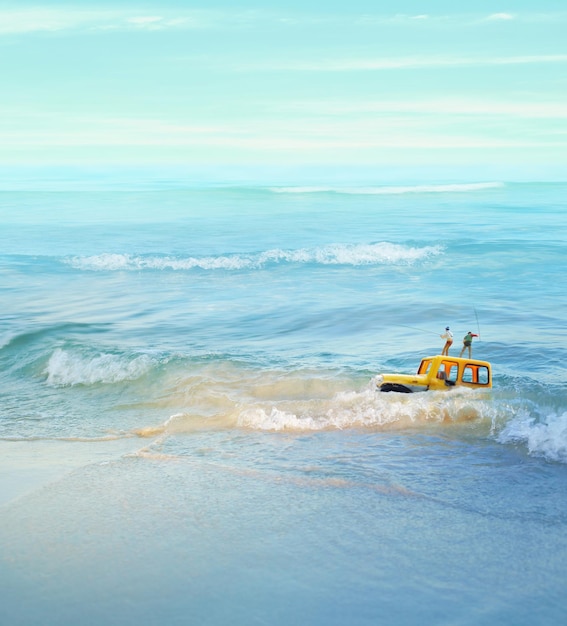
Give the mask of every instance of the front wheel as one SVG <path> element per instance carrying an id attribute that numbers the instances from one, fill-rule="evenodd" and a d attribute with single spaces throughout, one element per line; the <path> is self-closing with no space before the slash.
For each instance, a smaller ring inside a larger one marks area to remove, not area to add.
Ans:
<path id="1" fill-rule="evenodd" d="M 411 389 L 402 384 L 396 383 L 385 383 L 380 386 L 380 391 L 385 392 L 411 393 L 413 393 Z"/>

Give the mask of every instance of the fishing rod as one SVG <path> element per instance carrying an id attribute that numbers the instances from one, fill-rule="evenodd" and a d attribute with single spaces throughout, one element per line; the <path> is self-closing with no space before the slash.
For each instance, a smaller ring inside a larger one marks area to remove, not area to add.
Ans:
<path id="1" fill-rule="evenodd" d="M 481 335 L 479 321 L 477 312 L 475 307 L 473 307 L 477 324 L 478 336 L 479 341 L 481 341 Z"/>

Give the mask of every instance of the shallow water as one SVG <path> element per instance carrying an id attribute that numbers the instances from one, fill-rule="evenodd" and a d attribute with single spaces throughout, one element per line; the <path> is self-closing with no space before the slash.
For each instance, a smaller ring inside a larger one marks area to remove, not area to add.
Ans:
<path id="1" fill-rule="evenodd" d="M 333 188 L 272 187 L 159 188 L 143 191 L 17 191 L 0 193 L 2 304 L 0 323 L 0 467 L 1 623 L 258 623 L 528 624 L 560 623 L 565 615 L 567 443 L 565 246 L 567 185 L 490 183 L 478 185 Z M 414 371 L 421 357 L 441 350 L 440 334 L 448 323 L 455 333 L 454 355 L 467 329 L 480 334 L 473 353 L 493 363 L 494 390 L 406 395 L 376 393 L 372 377 L 382 371 Z"/>

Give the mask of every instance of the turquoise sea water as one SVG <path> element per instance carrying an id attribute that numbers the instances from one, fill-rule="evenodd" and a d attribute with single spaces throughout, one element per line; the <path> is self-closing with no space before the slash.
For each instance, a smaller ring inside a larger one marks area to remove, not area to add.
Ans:
<path id="1" fill-rule="evenodd" d="M 567 617 L 567 331 L 567 184 L 497 183 L 347 187 L 147 185 L 144 189 L 0 191 L 0 622 L 7 624 L 503 624 L 561 624 Z M 469 390 L 409 395 L 376 393 L 372 377 L 381 372 L 414 372 L 422 356 L 440 352 L 445 325 L 456 334 L 451 354 L 458 354 L 466 331 L 477 332 L 473 355 L 493 362 L 494 388 L 490 393 Z"/>

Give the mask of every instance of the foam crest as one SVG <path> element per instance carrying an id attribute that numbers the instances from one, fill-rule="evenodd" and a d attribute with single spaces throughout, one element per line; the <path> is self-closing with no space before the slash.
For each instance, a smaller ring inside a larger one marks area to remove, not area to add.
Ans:
<path id="1" fill-rule="evenodd" d="M 485 401 L 476 394 L 467 390 L 462 393 L 394 394 L 379 394 L 372 388 L 357 392 L 339 392 L 330 400 L 323 400 L 276 406 L 265 406 L 259 405 L 242 408 L 237 417 L 237 423 L 239 427 L 258 430 L 281 431 L 285 430 L 310 431 L 333 429 L 366 428 L 383 428 L 388 427 L 403 428 L 430 423 L 455 423 L 482 419 L 491 415 Z"/>
<path id="2" fill-rule="evenodd" d="M 332 244 L 314 249 L 303 249 L 292 251 L 286 251 L 276 250 L 267 252 L 260 256 L 260 265 L 270 262 L 307 263 L 313 263 L 323 265 L 348 265 L 352 266 L 369 265 L 383 265 L 410 264 L 442 253 L 441 246 L 412 247 L 386 242 L 371 244 L 348 245 L 344 244 Z"/>
<path id="3" fill-rule="evenodd" d="M 359 266 L 364 265 L 409 265 L 442 254 L 444 249 L 440 246 L 415 247 L 385 242 L 370 244 L 330 244 L 326 246 L 293 250 L 272 249 L 259 253 L 247 255 L 223 255 L 215 257 L 184 257 L 178 258 L 154 256 L 143 257 L 126 254 L 103 254 L 84 257 L 74 257 L 64 261 L 74 269 L 90 271 L 132 271 L 153 270 L 190 271 L 195 269 L 208 271 L 223 270 L 227 271 L 260 269 L 270 264 L 309 264 Z"/>
<path id="4" fill-rule="evenodd" d="M 7 346 L 13 341 L 15 337 L 17 337 L 16 333 L 11 332 L 13 333 L 4 333 L 0 335 L 0 350 L 1 350 Z"/>
<path id="5" fill-rule="evenodd" d="M 154 364 L 153 360 L 146 355 L 140 355 L 133 358 L 127 356 L 104 353 L 89 355 L 57 348 L 50 358 L 45 370 L 48 384 L 55 386 L 89 385 L 99 383 L 115 383 L 127 380 L 135 380 L 148 372 Z"/>
<path id="6" fill-rule="evenodd" d="M 75 269 L 94 271 L 122 271 L 163 270 L 184 271 L 196 269 L 209 270 L 238 270 L 258 266 L 258 261 L 253 257 L 236 255 L 232 256 L 206 257 L 199 258 L 193 257 L 186 257 L 182 258 L 153 256 L 145 257 L 126 254 L 117 254 L 103 253 L 103 254 L 84 257 L 74 257 L 65 261 L 69 265 Z"/>
<path id="7" fill-rule="evenodd" d="M 538 419 L 527 412 L 523 413 L 508 422 L 498 437 L 498 441 L 505 444 L 514 443 L 525 445 L 530 455 L 542 457 L 552 461 L 567 463 L 567 411 L 561 414 L 551 413 Z"/>
<path id="8" fill-rule="evenodd" d="M 295 194 L 318 193 L 331 193 L 353 195 L 393 195 L 427 193 L 454 193 L 471 192 L 495 188 L 500 188 L 505 186 L 500 182 L 482 182 L 480 183 L 460 183 L 454 184 L 420 185 L 384 186 L 352 187 L 312 186 L 280 187 L 276 187 L 269 189 L 276 193 L 290 193 Z"/>

